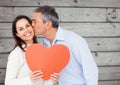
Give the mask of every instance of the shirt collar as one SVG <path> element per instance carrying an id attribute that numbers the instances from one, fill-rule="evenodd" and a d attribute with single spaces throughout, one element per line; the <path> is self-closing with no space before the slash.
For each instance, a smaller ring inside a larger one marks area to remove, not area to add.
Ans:
<path id="1" fill-rule="evenodd" d="M 52 45 L 56 44 L 56 41 L 63 41 L 64 40 L 63 29 L 60 27 L 58 27 L 58 29 L 56 33 L 55 39 L 53 41 Z M 47 39 L 45 39 L 43 43 L 45 46 L 49 47 L 50 45 L 50 41 Z"/>
<path id="2" fill-rule="evenodd" d="M 55 39 L 53 40 L 64 40 L 63 31 L 64 30 L 60 27 L 58 27 L 58 29 L 56 33 Z"/>

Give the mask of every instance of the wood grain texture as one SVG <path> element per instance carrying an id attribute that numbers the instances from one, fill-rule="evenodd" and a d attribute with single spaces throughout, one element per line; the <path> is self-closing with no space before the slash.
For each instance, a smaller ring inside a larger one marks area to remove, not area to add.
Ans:
<path id="1" fill-rule="evenodd" d="M 99 84 L 97 85 L 120 85 L 120 81 L 118 80 L 115 81 L 113 80 L 109 81 L 99 81 Z"/>
<path id="2" fill-rule="evenodd" d="M 120 57 L 120 52 L 92 52 L 93 58 L 94 56 L 95 61 L 98 66 L 120 66 L 120 59 L 119 55 Z"/>
<path id="3" fill-rule="evenodd" d="M 99 80 L 120 80 L 120 67 L 99 67 Z"/>
<path id="4" fill-rule="evenodd" d="M 0 83 L 4 83 L 5 76 L 6 72 L 6 69 L 0 69 Z"/>
<path id="5" fill-rule="evenodd" d="M 0 68 L 6 68 L 8 59 L 9 53 L 5 53 L 7 54 L 0 54 Z"/>
<path id="6" fill-rule="evenodd" d="M 4 1 L 1 0 L 0 2 L 0 6 L 39 6 L 44 5 L 59 6 L 66 6 L 81 7 L 120 7 L 120 1 L 118 0 L 49 0 L 51 1 L 47 0 L 43 1 L 45 0 L 2 0 Z"/>
<path id="7" fill-rule="evenodd" d="M 118 23 L 60 23 L 60 26 L 64 29 L 65 29 L 76 32 L 78 34 L 83 36 L 84 37 L 119 37 L 120 35 L 120 30 L 119 32 L 120 26 L 120 24 Z M 7 37 L 12 37 L 12 24 L 10 23 L 0 23 L 0 35 L 1 39 L 3 36 L 4 38 Z"/>
<path id="8" fill-rule="evenodd" d="M 120 22 L 120 9 L 110 8 L 70 8 L 56 7 L 56 11 L 57 11 L 60 17 L 60 21 L 63 22 Z M 12 22 L 15 16 L 20 15 L 26 15 L 30 17 L 32 17 L 33 12 L 36 7 L 0 7 L 0 22 Z"/>

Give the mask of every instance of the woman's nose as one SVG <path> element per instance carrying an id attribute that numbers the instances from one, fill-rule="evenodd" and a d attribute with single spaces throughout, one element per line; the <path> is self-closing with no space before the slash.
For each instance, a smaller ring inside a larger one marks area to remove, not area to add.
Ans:
<path id="1" fill-rule="evenodd" d="M 26 32 L 28 32 L 28 29 L 26 28 L 23 30 Z"/>

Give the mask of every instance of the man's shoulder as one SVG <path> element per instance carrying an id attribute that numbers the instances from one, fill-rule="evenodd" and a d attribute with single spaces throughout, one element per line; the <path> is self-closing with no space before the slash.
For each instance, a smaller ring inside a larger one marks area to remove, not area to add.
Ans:
<path id="1" fill-rule="evenodd" d="M 75 40 L 78 39 L 83 40 L 84 38 L 79 34 L 77 34 L 77 33 L 70 30 L 67 30 L 63 29 L 63 33 L 64 35 L 67 39 L 71 39 Z"/>

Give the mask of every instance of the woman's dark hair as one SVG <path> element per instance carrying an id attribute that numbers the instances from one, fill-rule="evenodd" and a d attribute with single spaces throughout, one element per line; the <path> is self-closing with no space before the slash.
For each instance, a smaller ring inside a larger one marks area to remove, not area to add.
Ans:
<path id="1" fill-rule="evenodd" d="M 48 5 L 44 6 L 41 6 L 35 9 L 34 12 L 39 12 L 43 15 L 41 17 L 44 23 L 50 20 L 52 22 L 52 26 L 56 28 L 58 28 L 59 24 L 59 17 L 56 11 L 54 10 L 56 9 L 51 6 L 46 6 Z"/>
<path id="2" fill-rule="evenodd" d="M 28 20 L 29 23 L 32 24 L 32 22 L 30 18 L 24 15 L 20 15 L 18 16 L 13 20 L 12 27 L 12 31 L 13 37 L 15 41 L 15 47 L 14 48 L 18 46 L 24 51 L 26 51 L 24 49 L 27 45 L 23 40 L 16 35 L 17 31 L 16 29 L 16 25 L 17 21 L 21 20 L 19 19 L 24 19 Z M 35 36 L 33 38 L 33 43 L 37 43 L 37 40 Z M 25 44 L 25 47 L 22 47 L 23 44 Z"/>

